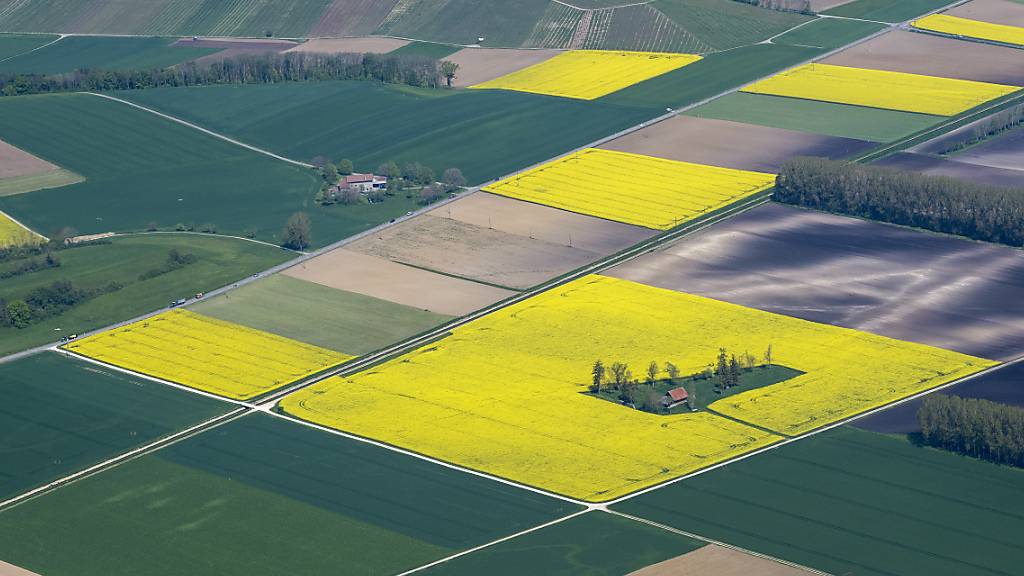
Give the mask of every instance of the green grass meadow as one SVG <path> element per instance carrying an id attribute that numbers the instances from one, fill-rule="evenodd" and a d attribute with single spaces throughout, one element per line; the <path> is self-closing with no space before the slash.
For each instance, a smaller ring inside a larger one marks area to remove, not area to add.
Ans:
<path id="1" fill-rule="evenodd" d="M 579 510 L 574 505 L 259 413 L 237 420 L 0 513 L 0 532 L 4 560 L 48 576 L 82 576 L 214 574 L 221 576 L 250 576 L 290 574 L 393 574 Z M 96 553 L 117 542 L 117 553 Z"/>
<path id="2" fill-rule="evenodd" d="M 0 469 L 0 500 L 6 499 L 108 459 L 133 448 L 226 412 L 231 408 L 229 404 L 96 365 L 55 352 L 44 352 L 0 365 L 0 390 L 4 400 L 0 407 L 0 449 L 3 465 Z"/>
<path id="3" fill-rule="evenodd" d="M 836 49 L 887 28 L 884 24 L 856 20 L 836 19 L 819 19 L 773 39 L 773 44 L 780 44 L 798 46 L 806 46 L 830 50 Z"/>
<path id="4" fill-rule="evenodd" d="M 897 574 L 927 574 L 931 576 L 1008 575 L 1019 571 L 1024 545 L 1017 536 L 1024 531 L 1024 470 L 1000 466 L 933 449 L 917 447 L 904 438 L 842 427 L 671 485 L 612 507 L 618 510 L 834 574 L 855 574 L 859 576 L 891 576 Z"/>
<path id="5" fill-rule="evenodd" d="M 52 41 L 57 39 L 56 35 L 36 34 L 0 34 L 0 65 L 6 64 L 7 60 L 30 51 Z"/>
<path id="6" fill-rule="evenodd" d="M 518 47 L 529 37 L 535 25 L 542 17 L 551 0 L 451 0 L 444 2 L 433 0 L 415 0 L 399 17 L 387 19 L 375 33 L 438 42 L 462 44 L 476 44 L 479 37 L 485 38 L 482 46 Z"/>
<path id="7" fill-rule="evenodd" d="M 427 90 L 354 81 L 317 83 L 158 89 L 118 93 L 126 98 L 295 159 L 308 160 L 320 154 L 333 159 L 350 158 L 358 170 L 371 171 L 384 161 L 421 162 L 434 168 L 439 175 L 447 167 L 459 167 L 472 185 L 481 183 L 542 161 L 652 117 L 648 109 L 497 90 Z"/>
<path id="8" fill-rule="evenodd" d="M 742 2 L 715 0 L 656 0 L 651 6 L 666 15 L 679 26 L 717 50 L 725 50 L 755 44 L 811 19 L 810 16 L 789 12 L 762 9 Z"/>
<path id="9" fill-rule="evenodd" d="M 737 92 L 710 102 L 687 112 L 690 116 L 720 119 L 824 135 L 878 142 L 894 141 L 929 127 L 946 119 L 937 116 L 775 96 Z"/>
<path id="10" fill-rule="evenodd" d="M 857 0 L 825 11 L 823 14 L 895 23 L 911 19 L 931 11 L 936 10 L 951 4 L 951 0 Z"/>
<path id="11" fill-rule="evenodd" d="M 95 329 L 164 307 L 172 300 L 215 289 L 288 260 L 296 254 L 278 248 L 231 238 L 204 235 L 167 233 L 117 237 L 111 243 L 77 247 L 55 252 L 61 266 L 4 279 L 0 284 L 0 298 L 9 301 L 23 298 L 34 288 L 48 285 L 57 280 L 70 279 L 76 287 L 86 289 L 100 288 L 115 280 L 126 287 L 86 301 L 57 316 L 48 318 L 23 329 L 0 327 L 0 356 L 57 340 L 62 334 L 79 333 Z M 139 275 L 164 264 L 172 247 L 198 257 L 195 263 L 147 280 L 139 280 Z M 18 262 L 0 263 L 0 270 L 16 266 Z"/>
<path id="12" fill-rule="evenodd" d="M 390 55 L 413 56 L 421 56 L 436 59 L 442 59 L 462 49 L 462 47 L 446 44 L 427 42 L 413 42 L 389 52 Z"/>
<path id="13" fill-rule="evenodd" d="M 277 274 L 192 306 L 193 311 L 352 355 L 361 355 L 394 343 L 443 323 L 448 317 L 367 296 L 339 290 L 283 275 Z"/>
<path id="14" fill-rule="evenodd" d="M 704 546 L 702 542 L 604 512 L 593 511 L 439 565 L 423 572 L 431 576 L 516 576 L 524 574 L 533 574 L 549 576 L 620 576 L 692 551 Z"/>
<path id="15" fill-rule="evenodd" d="M 0 73 L 21 73 L 54 74 L 69 72 L 80 69 L 129 70 L 160 68 L 170 66 L 216 52 L 218 49 L 170 46 L 177 38 L 69 36 L 39 50 L 0 62 Z"/>
<path id="16" fill-rule="evenodd" d="M 199 227 L 212 223 L 220 233 L 252 236 L 276 244 L 290 214 L 304 210 L 311 217 L 314 246 L 321 246 L 375 226 L 414 208 L 414 202 L 401 196 L 380 204 L 320 207 L 313 201 L 320 181 L 313 171 L 262 155 L 132 107 L 86 94 L 61 94 L 0 99 L 0 139 L 86 177 L 83 183 L 14 196 L 0 197 L 0 209 L 47 236 L 67 225 L 83 233 L 142 230 L 153 224 L 162 229 L 174 229 L 179 223 Z"/>

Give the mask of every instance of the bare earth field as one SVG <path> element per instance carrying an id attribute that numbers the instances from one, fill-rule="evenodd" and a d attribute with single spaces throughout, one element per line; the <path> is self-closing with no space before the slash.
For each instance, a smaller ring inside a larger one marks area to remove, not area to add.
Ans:
<path id="1" fill-rule="evenodd" d="M 348 246 L 350 250 L 444 273 L 517 289 L 527 288 L 599 259 L 599 254 L 571 247 L 564 243 L 560 245 L 464 223 L 458 220 L 428 215 L 424 215 L 388 229 L 375 236 L 362 239 Z"/>
<path id="2" fill-rule="evenodd" d="M 1006 360 L 1024 353 L 1024 251 L 784 206 L 772 202 L 681 241 L 617 267 L 605 274 L 665 288 L 692 293 L 769 311 L 936 346 L 993 359 Z"/>
<path id="3" fill-rule="evenodd" d="M 460 316 L 512 296 L 515 292 L 442 275 L 340 248 L 286 270 L 283 274 L 335 288 L 374 297 L 440 314 Z"/>
<path id="4" fill-rule="evenodd" d="M 571 245 L 578 249 L 604 255 L 612 254 L 654 236 L 657 232 L 649 229 L 592 217 L 483 192 L 476 192 L 434 210 L 428 213 L 436 216 L 453 219 L 475 226 L 540 240 L 557 245 Z"/>
<path id="5" fill-rule="evenodd" d="M 748 576 L 752 575 L 763 576 L 810 576 L 811 572 L 720 546 L 710 544 L 688 553 L 633 572 L 627 576 Z"/>
<path id="6" fill-rule="evenodd" d="M 810 0 L 810 7 L 812 11 L 819 12 L 845 4 L 852 2 L 853 0 Z"/>
<path id="7" fill-rule="evenodd" d="M 367 38 L 322 38 L 312 39 L 287 50 L 289 52 L 347 53 L 386 53 L 407 45 L 411 41 L 382 37 L 371 37 Z"/>
<path id="8" fill-rule="evenodd" d="M 82 177 L 0 140 L 0 196 L 7 196 L 35 191 L 42 189 L 58 187 L 82 181 Z"/>
<path id="9" fill-rule="evenodd" d="M 0 576 L 39 576 L 37 573 L 26 570 L 0 560 Z"/>
<path id="10" fill-rule="evenodd" d="M 0 140 L 0 180 L 10 178 L 38 174 L 58 170 L 57 166 L 7 143 Z"/>
<path id="11" fill-rule="evenodd" d="M 350 36 L 370 34 L 376 29 L 396 4 L 399 0 L 334 0 L 325 11 L 310 33 L 312 37 L 323 36 Z"/>
<path id="12" fill-rule="evenodd" d="M 1024 128 L 1019 128 L 993 138 L 952 156 L 957 162 L 980 165 L 1011 170 L 1024 171 Z M 1024 173 L 1022 171 L 1019 186 L 1024 187 Z"/>
<path id="13" fill-rule="evenodd" d="M 1019 49 L 958 40 L 921 33 L 897 30 L 847 49 L 822 61 L 829 64 L 876 69 L 1019 86 L 1024 84 L 1024 59 Z"/>
<path id="14" fill-rule="evenodd" d="M 956 156 L 957 160 L 953 160 L 905 152 L 901 152 L 878 161 L 873 165 L 887 167 L 939 176 L 945 176 L 973 182 L 998 186 L 1019 187 L 1024 186 L 1024 171 L 1005 169 L 958 161 L 960 156 Z"/>
<path id="15" fill-rule="evenodd" d="M 1008 0 L 972 0 L 972 1 L 948 11 L 946 14 L 959 17 L 1007 25 L 1024 27 L 1024 4 L 1019 3 Z"/>
<path id="16" fill-rule="evenodd" d="M 226 38 L 212 38 L 200 37 L 196 39 L 184 38 L 177 41 L 171 46 L 203 48 L 221 48 L 220 51 L 198 58 L 196 62 L 202 64 L 207 64 L 238 56 L 282 52 L 299 45 L 292 41 L 276 39 Z"/>
<path id="17" fill-rule="evenodd" d="M 460 87 L 470 86 L 490 80 L 546 60 L 560 53 L 558 50 L 541 50 L 486 48 L 465 48 L 445 58 L 460 65 L 453 85 Z"/>
<path id="18" fill-rule="evenodd" d="M 694 163 L 739 169 L 773 173 L 777 172 L 782 163 L 795 156 L 816 156 L 840 159 L 873 147 L 875 143 L 715 119 L 686 116 L 677 116 L 603 144 L 601 148 Z"/>

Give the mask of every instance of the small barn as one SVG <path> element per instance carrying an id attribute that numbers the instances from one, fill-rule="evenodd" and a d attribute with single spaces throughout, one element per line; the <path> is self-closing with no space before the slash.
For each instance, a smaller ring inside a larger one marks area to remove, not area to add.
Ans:
<path id="1" fill-rule="evenodd" d="M 660 402 L 664 407 L 670 409 L 688 400 L 689 394 L 684 387 L 679 387 L 667 391 L 666 393 Z"/>

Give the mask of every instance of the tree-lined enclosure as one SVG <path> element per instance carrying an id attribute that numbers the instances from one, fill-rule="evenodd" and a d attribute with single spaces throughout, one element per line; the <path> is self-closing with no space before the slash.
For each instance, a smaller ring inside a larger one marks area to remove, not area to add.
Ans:
<path id="1" fill-rule="evenodd" d="M 245 54 L 210 63 L 201 64 L 191 61 L 173 67 L 119 71 L 92 69 L 60 74 L 0 74 L 0 95 L 9 96 L 57 92 L 115 90 L 224 84 L 271 84 L 275 83 L 338 80 L 367 80 L 420 87 L 438 88 L 445 83 L 440 62 L 425 56 L 347 53 L 328 54 L 304 52 L 269 54 Z"/>
<path id="2" fill-rule="evenodd" d="M 932 176 L 816 158 L 795 158 L 784 165 L 778 176 L 773 199 L 782 203 L 962 236 L 979 240 L 1018 246 L 1024 245 L 1024 188 L 1006 188 L 984 185 L 938 176 Z"/>
<path id="3" fill-rule="evenodd" d="M 981 399 L 962 398 L 957 396 L 933 395 L 925 398 L 918 412 L 918 418 L 921 429 L 921 440 L 927 445 L 1002 464 L 1024 467 L 1024 409 Z"/>

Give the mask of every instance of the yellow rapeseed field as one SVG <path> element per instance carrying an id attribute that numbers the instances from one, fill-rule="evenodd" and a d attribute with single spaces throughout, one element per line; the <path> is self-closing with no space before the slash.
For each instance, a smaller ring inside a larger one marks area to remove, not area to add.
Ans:
<path id="1" fill-rule="evenodd" d="M 76 353 L 131 370 L 237 400 L 250 399 L 352 358 L 347 355 L 181 309 L 177 309 L 70 343 L 66 347 Z"/>
<path id="2" fill-rule="evenodd" d="M 43 242 L 43 238 L 36 234 L 27 230 L 9 218 L 4 213 L 0 212 L 0 248 Z"/>
<path id="3" fill-rule="evenodd" d="M 912 25 L 916 28 L 967 37 L 1018 45 L 1024 45 L 1024 28 L 1020 27 L 993 23 L 940 14 L 935 14 L 914 21 Z"/>
<path id="4" fill-rule="evenodd" d="M 500 77 L 470 87 L 481 89 L 503 89 L 588 100 L 592 100 L 688 65 L 701 59 L 699 55 L 689 54 L 599 50 L 574 50 L 565 52 L 547 60 Z"/>
<path id="5" fill-rule="evenodd" d="M 592 148 L 548 163 L 485 187 L 488 192 L 602 218 L 662 230 L 670 228 L 766 189 L 774 184 L 776 175 L 675 161 L 630 153 Z"/>
<path id="6" fill-rule="evenodd" d="M 776 427 L 788 433 L 826 423 L 982 368 L 992 363 L 958 354 L 603 276 L 587 276 L 459 327 L 447 338 L 353 376 L 332 378 L 287 396 L 279 405 L 288 413 L 327 426 L 376 439 L 440 459 L 588 501 L 604 501 L 697 470 L 772 443 L 781 437 L 705 411 L 665 416 L 650 414 L 585 395 L 593 361 L 628 362 L 639 379 L 649 362 L 674 362 L 685 374 L 698 371 L 714 358 L 720 346 L 760 354 L 771 342 L 777 362 L 809 373 L 779 385 L 787 391 L 785 404 L 727 399 L 741 407 L 722 410 L 763 423 L 783 422 Z"/>
<path id="7" fill-rule="evenodd" d="M 956 79 L 952 79 L 889 71 L 865 69 L 824 64 L 808 64 L 760 81 L 742 90 L 746 92 L 831 102 L 945 116 L 955 115 L 988 101 L 1018 91 L 1020 87 Z"/>

